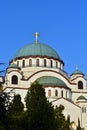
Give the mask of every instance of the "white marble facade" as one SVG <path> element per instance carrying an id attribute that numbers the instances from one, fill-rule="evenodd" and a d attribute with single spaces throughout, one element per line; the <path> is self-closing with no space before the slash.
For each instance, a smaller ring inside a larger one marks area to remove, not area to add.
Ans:
<path id="1" fill-rule="evenodd" d="M 23 102 L 28 89 L 33 82 L 37 81 L 41 83 L 45 89 L 47 99 L 52 102 L 54 106 L 59 106 L 60 104 L 64 105 L 65 109 L 64 112 L 65 116 L 70 115 L 71 119 L 71 123 L 73 120 L 76 124 L 77 126 L 78 120 L 79 117 L 81 123 L 81 127 L 87 128 L 87 96 L 86 83 L 86 79 L 83 73 L 77 69 L 72 73 L 70 77 L 69 78 L 67 74 L 64 70 L 64 63 L 57 54 L 54 49 L 50 50 L 50 48 L 49 46 L 45 44 L 45 46 L 40 43 L 36 42 L 38 43 L 31 43 L 27 45 L 28 50 L 24 47 L 21 48 L 16 54 L 10 62 L 6 72 L 5 79 L 4 87 L 4 91 L 9 93 L 12 94 L 20 94 Z M 45 53 L 46 49 L 48 49 L 47 52 L 46 51 Z M 26 51 L 26 55 L 25 53 Z"/>

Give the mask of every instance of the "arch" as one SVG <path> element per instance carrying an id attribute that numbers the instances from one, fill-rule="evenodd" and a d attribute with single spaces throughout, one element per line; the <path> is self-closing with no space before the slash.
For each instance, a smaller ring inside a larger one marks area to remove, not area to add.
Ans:
<path id="1" fill-rule="evenodd" d="M 63 89 L 61 92 L 61 97 L 63 97 Z"/>
<path id="2" fill-rule="evenodd" d="M 29 59 L 29 66 L 32 66 L 32 59 Z"/>
<path id="3" fill-rule="evenodd" d="M 17 61 L 17 66 L 19 66 L 19 61 Z"/>
<path id="4" fill-rule="evenodd" d="M 51 68 L 53 68 L 53 64 L 52 60 L 50 60 L 50 64 Z"/>
<path id="5" fill-rule="evenodd" d="M 58 96 L 58 90 L 55 90 L 55 96 Z"/>
<path id="6" fill-rule="evenodd" d="M 36 59 L 36 66 L 39 66 L 39 59 Z"/>
<path id="7" fill-rule="evenodd" d="M 58 62 L 56 60 L 56 68 L 58 68 Z"/>
<path id="8" fill-rule="evenodd" d="M 82 106 L 82 113 L 86 113 L 86 106 Z"/>
<path id="9" fill-rule="evenodd" d="M 23 60 L 22 63 L 22 67 L 25 67 L 25 60 Z"/>
<path id="10" fill-rule="evenodd" d="M 48 66 L 47 65 L 46 59 L 44 59 L 44 67 Z"/>
<path id="11" fill-rule="evenodd" d="M 18 84 L 18 77 L 15 75 L 13 75 L 12 78 L 11 83 L 14 84 Z"/>
<path id="12" fill-rule="evenodd" d="M 83 89 L 83 83 L 84 82 L 80 81 L 78 83 L 78 89 Z"/>
<path id="13" fill-rule="evenodd" d="M 49 98 L 51 95 L 51 90 L 49 88 L 48 93 Z"/>
<path id="14" fill-rule="evenodd" d="M 66 85 L 70 88 L 70 84 L 71 84 L 69 80 L 63 75 L 56 71 L 52 70 L 48 70 L 50 69 L 46 70 L 42 70 L 35 73 L 31 75 L 31 76 L 27 78 L 28 84 L 30 84 L 37 80 L 37 79 L 41 77 L 49 75 L 47 76 L 53 76 L 60 79 L 64 81 Z"/>

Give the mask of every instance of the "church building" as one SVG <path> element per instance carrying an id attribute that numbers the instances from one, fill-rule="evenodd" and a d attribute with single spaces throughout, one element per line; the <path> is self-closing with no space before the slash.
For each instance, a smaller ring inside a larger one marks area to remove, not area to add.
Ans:
<path id="1" fill-rule="evenodd" d="M 40 43 L 38 40 L 39 33 L 35 33 L 36 39 L 36 41 L 26 45 L 17 51 L 9 63 L 9 65 L 6 71 L 5 77 L 4 90 L 2 91 L 12 94 L 20 94 L 22 98 L 23 103 L 24 101 L 24 99 L 29 88 L 33 82 L 37 81 L 41 84 L 42 84 L 45 90 L 46 96 L 49 101 L 55 106 L 53 107 L 59 106 L 60 104 L 64 106 L 65 107 L 64 112 L 65 117 L 68 117 L 66 116 L 70 115 L 70 121 L 73 122 L 73 120 L 76 124 L 77 126 L 78 122 L 78 118 L 79 118 L 81 126 L 85 128 L 85 130 L 87 129 L 87 97 L 86 80 L 85 75 L 77 68 L 69 77 L 68 75 L 64 70 L 64 62 L 59 55 L 53 48 L 46 44 Z"/>

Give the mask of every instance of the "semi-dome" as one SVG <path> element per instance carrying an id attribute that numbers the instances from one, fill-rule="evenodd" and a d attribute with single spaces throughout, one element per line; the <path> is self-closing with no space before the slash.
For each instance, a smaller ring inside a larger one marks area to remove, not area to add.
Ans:
<path id="1" fill-rule="evenodd" d="M 83 95 L 82 95 L 78 97 L 77 100 L 87 100 Z"/>
<path id="2" fill-rule="evenodd" d="M 21 68 L 16 65 L 16 64 L 12 63 L 14 64 L 10 64 L 8 68 L 15 68 L 19 69 Z"/>
<path id="3" fill-rule="evenodd" d="M 54 58 L 60 59 L 59 55 L 58 54 L 54 49 L 49 46 L 45 44 L 42 44 L 38 42 L 39 43 L 33 43 L 25 45 L 25 46 L 18 50 L 18 52 L 14 55 L 13 59 L 22 57 L 27 56 L 46 56 Z"/>
<path id="4" fill-rule="evenodd" d="M 55 85 L 64 87 L 68 87 L 67 86 L 61 79 L 51 76 L 45 76 L 41 77 L 38 79 L 37 80 L 40 84 L 45 85 Z"/>

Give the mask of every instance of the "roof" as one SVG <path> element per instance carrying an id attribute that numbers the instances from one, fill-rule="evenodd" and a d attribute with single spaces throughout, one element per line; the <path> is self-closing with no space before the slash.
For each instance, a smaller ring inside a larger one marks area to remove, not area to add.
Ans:
<path id="1" fill-rule="evenodd" d="M 76 69 L 71 75 L 74 75 L 79 74 L 84 75 L 80 70 Z"/>
<path id="2" fill-rule="evenodd" d="M 26 45 L 17 51 L 18 52 L 14 55 L 13 59 L 25 56 L 46 56 L 55 58 L 60 59 L 59 55 L 58 54 L 54 49 L 49 46 L 45 44 L 42 44 L 38 42 L 39 43 L 31 43 Z"/>
<path id="3" fill-rule="evenodd" d="M 66 87 L 66 84 L 60 79 L 55 77 L 49 76 L 44 76 L 36 80 L 41 84 L 44 85 L 51 85 L 64 86 Z"/>
<path id="4" fill-rule="evenodd" d="M 13 63 L 14 64 L 10 64 L 8 68 L 16 68 L 20 69 L 21 68 L 17 66 L 17 65 Z"/>
<path id="5" fill-rule="evenodd" d="M 78 97 L 77 100 L 87 100 L 83 95 L 82 95 Z"/>

